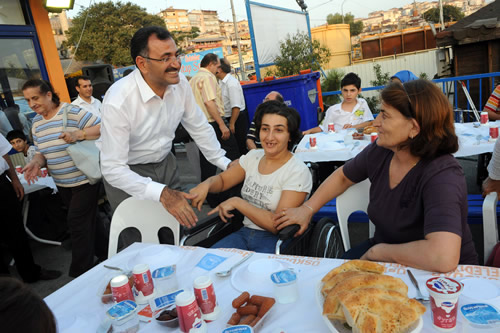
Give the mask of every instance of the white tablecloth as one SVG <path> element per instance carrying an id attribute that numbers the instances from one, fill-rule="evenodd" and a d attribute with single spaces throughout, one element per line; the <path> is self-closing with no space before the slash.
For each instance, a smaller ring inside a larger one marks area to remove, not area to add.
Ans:
<path id="1" fill-rule="evenodd" d="M 344 140 L 347 136 L 352 134 L 352 130 L 342 130 L 337 133 L 320 133 L 305 135 L 300 142 L 295 152 L 295 155 L 306 162 L 347 161 L 355 156 L 370 143 L 369 139 L 366 135 L 364 140 Z M 453 155 L 456 157 L 462 157 L 492 152 L 494 148 L 495 141 L 489 140 L 489 127 L 485 126 L 481 126 L 477 128 L 473 127 L 473 123 L 456 123 L 455 128 L 459 141 L 459 150 Z M 316 137 L 318 149 L 311 149 L 309 143 L 309 137 Z"/>
<path id="2" fill-rule="evenodd" d="M 298 278 L 299 300 L 291 304 L 276 304 L 265 319 L 264 327 L 258 332 L 266 333 L 288 332 L 328 332 L 315 297 L 315 289 L 325 273 L 345 262 L 338 259 L 327 259 L 293 256 L 278 256 L 270 254 L 256 254 L 234 271 L 234 282 L 231 277 L 225 278 L 217 278 L 214 272 L 227 268 L 249 253 L 235 249 L 208 249 L 193 247 L 182 247 L 137 243 L 104 262 L 45 298 L 46 302 L 53 312 L 57 320 L 60 332 L 95 332 L 101 321 L 106 317 L 105 312 L 110 307 L 101 303 L 99 292 L 116 272 L 104 268 L 103 263 L 127 269 L 139 262 L 147 262 L 152 270 L 161 266 L 176 264 L 179 288 L 192 290 L 193 279 L 201 275 L 210 275 L 213 282 L 217 299 L 222 311 L 221 318 L 208 324 L 208 332 L 221 332 L 234 311 L 231 306 L 232 300 L 242 293 L 232 285 L 240 286 L 246 275 L 248 265 L 256 260 L 267 259 L 277 260 L 283 265 L 294 269 Z M 496 268 L 475 266 L 459 266 L 457 270 L 447 275 L 458 280 L 468 277 L 476 277 L 488 279 L 500 287 L 500 269 Z M 406 267 L 398 264 L 385 264 L 387 274 L 402 278 L 409 286 L 409 297 L 413 297 L 416 293 L 406 274 Z M 206 254 L 213 254 L 227 259 L 209 271 L 196 266 Z M 272 292 L 266 294 L 264 285 L 249 277 L 250 282 L 246 289 L 252 294 L 272 296 Z M 141 323 L 141 332 L 173 332 L 178 330 L 164 327 L 153 323 Z M 411 269 L 422 287 L 427 279 L 440 274 Z M 423 315 L 424 325 L 422 332 L 433 332 L 428 304 L 428 311 Z M 489 303 L 500 306 L 500 296 Z"/>

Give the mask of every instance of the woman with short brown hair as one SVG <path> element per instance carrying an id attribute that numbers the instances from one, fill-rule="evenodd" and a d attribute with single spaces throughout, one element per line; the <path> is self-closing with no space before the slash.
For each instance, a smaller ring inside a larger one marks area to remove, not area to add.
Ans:
<path id="1" fill-rule="evenodd" d="M 455 134 L 451 107 L 446 98 L 434 83 L 424 80 L 415 80 L 403 84 L 391 83 L 381 93 L 381 113 L 374 122 L 379 138 L 342 167 L 336 170 L 301 207 L 287 210 L 284 216 L 275 218 L 275 224 L 278 230 L 294 223 L 300 224 L 302 233 L 315 212 L 327 202 L 341 194 L 349 187 L 368 178 L 371 182 L 368 215 L 377 228 L 374 237 L 353 248 L 343 256 L 348 259 L 360 258 L 368 260 L 398 263 L 429 271 L 446 272 L 454 270 L 458 264 L 477 264 L 478 260 L 467 221 L 467 188 L 462 168 L 451 154 L 458 150 L 458 140 Z"/>

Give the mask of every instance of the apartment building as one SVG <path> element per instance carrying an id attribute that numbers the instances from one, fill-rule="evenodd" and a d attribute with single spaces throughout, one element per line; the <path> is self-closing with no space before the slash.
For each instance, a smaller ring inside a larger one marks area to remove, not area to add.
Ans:
<path id="1" fill-rule="evenodd" d="M 191 26 L 190 21 L 188 17 L 188 10 L 184 9 L 175 9 L 172 7 L 170 7 L 157 14 L 159 16 L 164 20 L 166 26 L 169 31 L 174 31 L 191 32 Z"/>

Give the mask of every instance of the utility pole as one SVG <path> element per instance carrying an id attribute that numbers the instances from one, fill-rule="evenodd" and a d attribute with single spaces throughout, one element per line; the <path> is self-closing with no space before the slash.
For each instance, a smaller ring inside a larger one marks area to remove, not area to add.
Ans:
<path id="1" fill-rule="evenodd" d="M 344 24 L 344 17 L 343 10 L 343 6 L 346 0 L 343 0 L 342 4 L 341 2 L 341 12 L 342 20 L 342 24 Z"/>
<path id="2" fill-rule="evenodd" d="M 245 80 L 246 78 L 245 74 L 245 70 L 241 52 L 239 35 L 237 22 L 233 3 L 233 0 L 230 0 L 232 12 L 234 28 L 235 32 L 235 37 L 236 39 L 238 52 L 240 65 L 241 79 L 241 80 Z"/>
<path id="3" fill-rule="evenodd" d="M 442 32 L 445 28 L 443 14 L 443 7 L 442 0 L 439 0 L 439 8 L 440 16 L 441 30 Z"/>

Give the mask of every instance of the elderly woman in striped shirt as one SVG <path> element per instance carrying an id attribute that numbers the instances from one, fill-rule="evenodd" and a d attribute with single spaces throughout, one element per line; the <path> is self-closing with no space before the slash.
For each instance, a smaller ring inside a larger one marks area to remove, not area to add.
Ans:
<path id="1" fill-rule="evenodd" d="M 27 181 L 32 182 L 40 173 L 40 169 L 46 165 L 57 186 L 64 203 L 68 208 L 67 220 L 72 242 L 72 260 L 68 276 L 77 277 L 94 266 L 94 248 L 96 229 L 96 218 L 99 184 L 91 185 L 88 179 L 76 166 L 66 149 L 72 142 L 89 139 L 97 139 L 100 135 L 100 118 L 78 107 L 62 103 L 49 82 L 37 79 L 30 79 L 22 87 L 24 96 L 31 109 L 37 113 L 33 120 L 32 133 L 37 152 L 33 160 L 22 169 Z M 65 108 L 67 115 L 67 125 L 65 131 L 63 127 L 63 116 Z"/>

